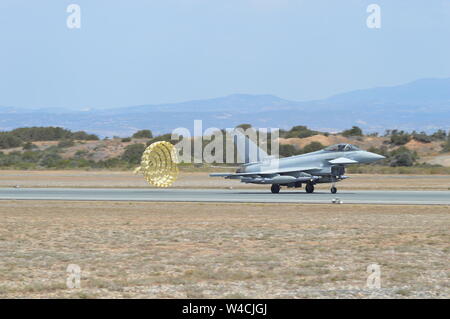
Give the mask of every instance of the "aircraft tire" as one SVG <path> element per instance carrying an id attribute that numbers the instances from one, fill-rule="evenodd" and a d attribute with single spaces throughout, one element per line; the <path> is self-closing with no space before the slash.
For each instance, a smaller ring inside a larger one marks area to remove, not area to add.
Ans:
<path id="1" fill-rule="evenodd" d="M 313 193 L 314 191 L 314 185 L 312 184 L 307 184 L 306 187 L 306 192 L 309 193 Z"/>
<path id="2" fill-rule="evenodd" d="M 272 184 L 271 188 L 271 192 L 275 194 L 279 193 L 280 191 L 280 185 L 278 184 Z"/>
<path id="3" fill-rule="evenodd" d="M 336 187 L 332 187 L 331 189 L 331 193 L 334 194 L 338 193 L 337 192 L 337 188 Z"/>

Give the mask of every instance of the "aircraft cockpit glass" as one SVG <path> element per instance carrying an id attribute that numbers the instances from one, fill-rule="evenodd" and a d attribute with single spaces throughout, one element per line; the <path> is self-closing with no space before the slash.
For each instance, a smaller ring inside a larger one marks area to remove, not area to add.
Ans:
<path id="1" fill-rule="evenodd" d="M 330 146 L 326 148 L 325 147 L 325 151 L 336 152 L 342 152 L 355 151 L 360 150 L 357 146 L 350 144 L 337 144 L 335 145 Z"/>
<path id="2" fill-rule="evenodd" d="M 339 145 L 334 145 L 330 146 L 324 149 L 326 151 L 335 152 L 339 151 L 338 150 Z"/>
<path id="3" fill-rule="evenodd" d="M 361 150 L 356 146 L 351 144 L 347 144 L 344 149 L 344 151 L 356 151 Z"/>

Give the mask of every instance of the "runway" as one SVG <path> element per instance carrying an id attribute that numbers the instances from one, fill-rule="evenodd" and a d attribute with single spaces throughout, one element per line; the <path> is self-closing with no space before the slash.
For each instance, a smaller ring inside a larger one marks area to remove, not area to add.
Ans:
<path id="1" fill-rule="evenodd" d="M 242 190 L 220 189 L 137 189 L 130 188 L 118 189 L 83 188 L 0 188 L 0 200 L 56 200 L 79 201 L 133 201 L 166 202 L 210 202 L 243 203 L 330 203 L 337 198 L 345 204 L 403 204 L 426 205 L 450 205 L 450 191 L 343 191 L 337 194 L 333 194 L 326 192 L 317 192 L 313 194 L 308 194 L 303 191 L 282 191 L 278 194 L 272 194 L 266 190 Z"/>

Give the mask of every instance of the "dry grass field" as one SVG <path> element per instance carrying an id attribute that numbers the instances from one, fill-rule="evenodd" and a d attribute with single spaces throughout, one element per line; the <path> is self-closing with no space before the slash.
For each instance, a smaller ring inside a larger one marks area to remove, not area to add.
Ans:
<path id="1" fill-rule="evenodd" d="M 91 187 L 95 188 L 100 187 L 122 188 L 135 187 L 150 187 L 141 175 L 135 175 L 131 172 L 125 171 L 30 171 L 8 170 L 0 170 L 0 187 L 13 187 L 17 185 L 21 187 Z M 338 184 L 338 188 L 344 190 L 450 190 L 450 175 L 391 175 L 369 174 L 349 174 L 350 178 Z M 244 184 L 234 180 L 225 180 L 221 178 L 212 178 L 208 176 L 209 172 L 188 172 L 182 171 L 179 178 L 172 187 L 175 188 L 220 188 L 253 189 L 257 188 L 264 189 L 269 189 L 268 185 L 262 185 Z M 330 184 L 320 184 L 316 186 L 318 190 L 329 190 Z"/>
<path id="2" fill-rule="evenodd" d="M 226 204 L 89 202 L 66 202 L 0 201 L 0 298 L 224 298 L 228 297 L 271 298 L 450 298 L 449 268 L 450 242 L 450 206 L 440 206 L 295 205 L 263 204 Z M 381 265 L 381 289 L 366 289 L 367 266 L 374 263 Z M 67 267 L 70 263 L 81 266 L 81 289 L 66 288 Z"/>

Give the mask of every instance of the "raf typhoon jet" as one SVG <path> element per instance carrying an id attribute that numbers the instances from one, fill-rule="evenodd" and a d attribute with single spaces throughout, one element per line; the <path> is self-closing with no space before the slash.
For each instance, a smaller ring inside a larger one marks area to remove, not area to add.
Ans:
<path id="1" fill-rule="evenodd" d="M 234 141 L 237 147 L 238 157 L 244 164 L 239 167 L 235 173 L 218 173 L 210 174 L 211 177 L 223 177 L 226 179 L 234 179 L 239 180 L 244 183 L 261 184 L 266 184 L 271 185 L 271 193 L 280 193 L 281 187 L 294 188 L 301 188 L 303 184 L 307 193 L 313 193 L 316 184 L 327 183 L 331 184 L 331 193 L 337 193 L 336 183 L 348 178 L 345 174 L 345 169 L 347 165 L 356 164 L 368 164 L 385 158 L 384 156 L 362 150 L 356 146 L 351 144 L 339 144 L 330 146 L 322 150 L 300 155 L 283 158 L 276 158 L 269 155 L 246 136 L 241 133 L 237 133 Z"/>

